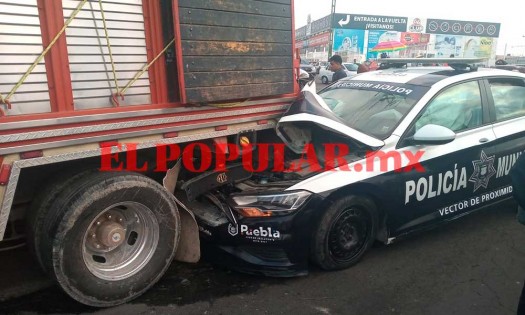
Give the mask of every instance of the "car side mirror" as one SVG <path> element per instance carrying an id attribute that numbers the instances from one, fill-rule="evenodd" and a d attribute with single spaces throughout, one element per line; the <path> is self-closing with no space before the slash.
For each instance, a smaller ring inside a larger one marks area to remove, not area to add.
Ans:
<path id="1" fill-rule="evenodd" d="M 422 127 L 411 137 L 407 139 L 409 144 L 416 145 L 439 145 L 449 143 L 455 140 L 456 135 L 455 132 L 448 128 L 439 125 L 429 124 Z"/>

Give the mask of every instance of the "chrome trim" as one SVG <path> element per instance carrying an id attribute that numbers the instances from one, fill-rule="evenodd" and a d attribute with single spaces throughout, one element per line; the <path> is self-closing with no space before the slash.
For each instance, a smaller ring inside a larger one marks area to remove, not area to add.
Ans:
<path id="1" fill-rule="evenodd" d="M 18 180 L 20 173 L 20 167 L 14 162 L 12 166 L 8 184 L 5 191 L 1 209 L 0 212 L 0 241 L 3 240 L 8 221 L 10 211 L 14 198 Z"/>
<path id="2" fill-rule="evenodd" d="M 260 113 L 281 110 L 285 110 L 289 105 L 276 105 L 269 107 L 264 107 L 253 109 L 245 109 L 237 111 L 233 114 L 230 112 L 223 112 L 192 115 L 171 117 L 167 118 L 160 118 L 144 120 L 125 122 L 114 123 L 99 125 L 76 127 L 52 130 L 21 133 L 0 136 L 0 143 L 5 143 L 57 137 L 64 136 L 77 135 L 87 133 L 109 131 L 121 129 L 155 126 L 166 124 L 208 119 L 213 118 L 229 117 L 233 116 Z"/>
<path id="3" fill-rule="evenodd" d="M 169 128 L 160 128 L 136 131 L 131 132 L 85 138 L 78 138 L 76 139 L 27 145 L 23 146 L 9 147 L 4 149 L 0 149 L 0 155 L 4 155 L 23 152 L 69 146 L 74 145 L 93 143 L 104 141 L 151 135 L 169 133 L 167 132 L 183 131 L 223 125 L 235 124 L 249 122 L 255 122 L 256 120 L 267 119 L 272 119 L 279 118 L 282 114 L 262 115 L 260 116 L 251 117 L 249 118 L 239 119 L 231 118 L 235 121 L 226 120 L 217 122 L 194 124 Z"/>
<path id="4" fill-rule="evenodd" d="M 84 158 L 100 156 L 100 149 L 86 151 L 70 153 L 47 157 L 15 161 L 12 166 L 11 172 L 0 211 L 0 241 L 4 240 L 3 239 L 15 193 L 20 174 L 22 168 L 32 167 L 80 159 Z M 165 144 L 171 144 L 196 141 L 210 138 L 227 136 L 232 135 L 249 130 L 257 131 L 275 127 L 275 123 L 271 121 L 264 125 L 257 125 L 250 128 L 243 127 L 214 132 L 191 135 L 144 142 L 137 147 L 141 149 L 154 147 L 160 143 Z M 118 148 L 112 148 L 112 152 L 116 153 Z M 122 150 L 117 152 L 126 151 L 124 145 Z"/>
<path id="5" fill-rule="evenodd" d="M 208 110 L 215 110 L 220 111 L 220 108 L 211 106 L 195 106 L 193 107 L 182 107 L 167 109 L 142 110 L 132 111 L 131 107 L 129 111 L 125 112 L 91 115 L 85 115 L 72 117 L 58 118 L 44 119 L 32 121 L 12 122 L 0 124 L 0 131 L 27 128 L 62 125 L 63 124 L 79 123 L 101 121 L 105 120 L 152 116 L 156 115 L 173 114 L 180 114 L 193 113 Z M 285 98 L 281 98 L 265 100 L 243 102 L 238 106 L 247 107 L 259 105 L 292 102 L 296 97 L 287 97 Z M 230 111 L 229 115 L 237 115 L 234 111 Z"/>

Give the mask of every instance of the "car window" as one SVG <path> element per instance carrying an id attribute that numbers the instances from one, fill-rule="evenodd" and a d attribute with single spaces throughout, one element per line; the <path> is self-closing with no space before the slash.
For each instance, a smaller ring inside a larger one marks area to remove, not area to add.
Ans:
<path id="1" fill-rule="evenodd" d="M 347 70 L 352 71 L 357 71 L 358 67 L 357 65 L 353 64 L 344 64 L 347 69 Z"/>
<path id="2" fill-rule="evenodd" d="M 339 82 L 324 90 L 319 94 L 324 100 L 335 115 L 342 119 L 347 126 L 377 138 L 380 139 L 385 139 L 390 136 L 392 132 L 402 119 L 425 93 L 428 91 L 429 87 L 418 86 L 410 84 L 405 84 L 386 82 L 373 82 L 352 80 Z"/>
<path id="3" fill-rule="evenodd" d="M 415 125 L 416 131 L 427 124 L 433 124 L 443 126 L 448 128 L 455 132 L 473 128 L 482 124 L 482 105 L 480 89 L 477 81 L 471 81 L 450 87 L 439 93 L 424 110 L 422 114 L 417 120 Z"/>
<path id="4" fill-rule="evenodd" d="M 493 79 L 489 79 L 490 88 L 493 96 L 496 115 L 496 120 L 499 121 L 518 117 L 525 116 L 525 81 L 521 79 L 503 78 L 497 78 Z"/>

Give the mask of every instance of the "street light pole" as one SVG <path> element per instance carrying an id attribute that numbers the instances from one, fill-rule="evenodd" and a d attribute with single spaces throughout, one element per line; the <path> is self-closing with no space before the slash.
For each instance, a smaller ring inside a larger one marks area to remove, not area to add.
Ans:
<path id="1" fill-rule="evenodd" d="M 330 26 L 329 31 L 330 35 L 329 40 L 328 55 L 329 59 L 332 55 L 333 39 L 334 34 L 333 33 L 333 29 L 334 17 L 336 5 L 336 0 L 332 0 L 331 14 L 330 21 Z"/>
<path id="2" fill-rule="evenodd" d="M 525 35 L 522 35 L 522 38 L 525 38 Z M 525 48 L 525 45 L 524 46 Z"/>

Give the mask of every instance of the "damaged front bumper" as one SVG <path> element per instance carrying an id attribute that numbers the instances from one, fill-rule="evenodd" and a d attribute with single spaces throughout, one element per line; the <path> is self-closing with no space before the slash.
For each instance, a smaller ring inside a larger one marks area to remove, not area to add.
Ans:
<path id="1" fill-rule="evenodd" d="M 225 202 L 221 202 L 212 195 L 208 194 L 196 200 L 190 201 L 183 192 L 178 192 L 177 199 L 181 202 L 194 214 L 199 228 L 202 254 L 207 260 L 241 272 L 260 275 L 285 277 L 303 275 L 307 274 L 311 234 L 315 226 L 317 210 L 323 200 L 322 196 L 312 195 L 303 203 L 301 207 L 286 215 L 250 218 L 241 216 L 237 213 Z"/>

